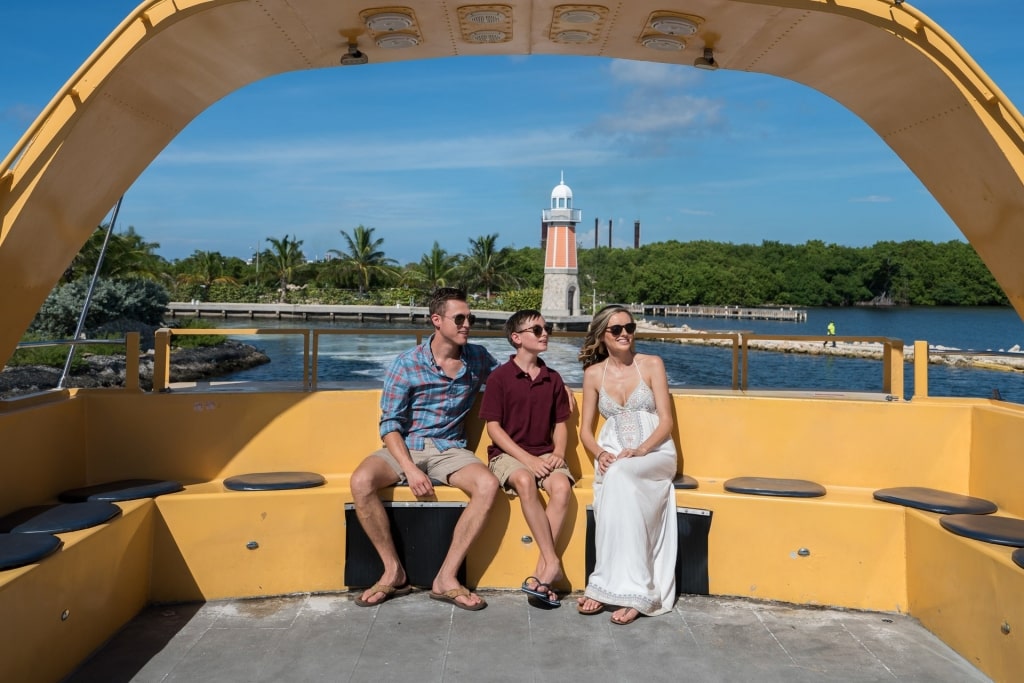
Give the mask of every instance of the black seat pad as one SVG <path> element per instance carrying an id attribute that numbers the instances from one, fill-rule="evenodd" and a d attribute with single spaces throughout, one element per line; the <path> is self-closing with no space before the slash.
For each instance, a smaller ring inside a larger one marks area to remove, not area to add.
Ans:
<path id="1" fill-rule="evenodd" d="M 121 514 L 120 508 L 112 503 L 104 501 L 85 502 L 35 506 L 18 510 L 0 519 L 0 532 L 25 533 L 42 533 L 53 534 L 74 531 L 89 528 L 106 522 Z"/>
<path id="2" fill-rule="evenodd" d="M 228 490 L 245 491 L 256 491 L 285 490 L 309 488 L 321 486 L 325 483 L 325 477 L 314 472 L 298 472 L 270 472 L 235 475 L 224 480 L 224 485 Z"/>
<path id="3" fill-rule="evenodd" d="M 152 497 L 182 491 L 183 487 L 178 481 L 145 479 L 127 479 L 68 490 L 59 494 L 58 499 L 63 502 L 70 503 L 93 501 L 106 501 L 110 502 L 125 501 Z"/>
<path id="4" fill-rule="evenodd" d="M 1024 547 L 1024 520 L 992 515 L 955 514 L 939 518 L 940 524 L 949 531 L 965 537 L 994 544 L 1019 547 Z"/>
<path id="5" fill-rule="evenodd" d="M 738 477 L 727 480 L 724 484 L 725 490 L 733 492 L 754 495 L 807 498 L 808 497 L 820 497 L 826 495 L 826 489 L 821 485 L 807 480 L 778 478 L 754 477 Z"/>
<path id="6" fill-rule="evenodd" d="M 1024 548 L 1019 548 L 1012 552 L 1012 558 L 1015 563 L 1020 567 L 1024 568 Z"/>
<path id="7" fill-rule="evenodd" d="M 62 540 L 50 534 L 22 534 L 0 534 L 0 571 L 19 567 L 34 563 L 57 551 L 63 544 Z"/>
<path id="8" fill-rule="evenodd" d="M 683 474 L 679 474 L 673 481 L 673 487 L 676 489 L 697 489 L 699 485 L 698 481 L 689 475 Z"/>
<path id="9" fill-rule="evenodd" d="M 874 498 L 882 501 L 942 514 L 990 514 L 996 512 L 998 508 L 995 503 L 984 499 L 925 487 L 896 487 L 883 489 L 874 492 Z"/>

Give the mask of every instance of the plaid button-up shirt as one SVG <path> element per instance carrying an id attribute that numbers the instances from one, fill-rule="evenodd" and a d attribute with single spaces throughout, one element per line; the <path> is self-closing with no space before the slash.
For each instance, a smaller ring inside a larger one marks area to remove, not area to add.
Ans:
<path id="1" fill-rule="evenodd" d="M 476 396 L 488 376 L 499 364 L 485 347 L 474 344 L 464 344 L 461 355 L 462 367 L 455 378 L 448 377 L 436 362 L 430 348 L 431 336 L 425 342 L 399 355 L 392 363 L 385 376 L 381 400 L 381 413 L 379 431 L 382 438 L 391 431 L 402 434 L 409 450 L 423 450 L 427 439 L 431 439 L 436 448 L 443 451 L 455 447 L 466 448 L 464 421 L 474 402 Z"/>

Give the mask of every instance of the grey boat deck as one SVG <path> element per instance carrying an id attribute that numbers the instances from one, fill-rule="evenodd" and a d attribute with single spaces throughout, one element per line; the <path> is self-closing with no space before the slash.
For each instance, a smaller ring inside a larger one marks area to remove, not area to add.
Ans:
<path id="1" fill-rule="evenodd" d="M 426 592 L 419 591 L 372 608 L 356 607 L 350 594 L 309 595 L 148 607 L 66 681 L 73 683 L 100 681 L 418 681 L 599 681 L 915 681 L 964 683 L 990 680 L 909 616 L 895 614 L 814 608 L 722 597 L 682 596 L 671 614 L 639 619 L 627 627 L 610 624 L 608 613 L 584 617 L 575 610 L 575 596 L 564 599 L 560 609 L 540 609 L 529 605 L 525 594 L 513 591 L 480 591 L 490 605 L 480 612 L 463 611 L 430 599 Z"/>

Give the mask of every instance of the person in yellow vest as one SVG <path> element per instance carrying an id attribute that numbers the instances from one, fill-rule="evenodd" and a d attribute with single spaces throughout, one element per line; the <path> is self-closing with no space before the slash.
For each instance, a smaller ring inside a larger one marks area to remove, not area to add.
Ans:
<path id="1" fill-rule="evenodd" d="M 829 321 L 827 328 L 827 337 L 834 337 L 836 334 L 836 329 L 834 321 Z M 827 346 L 830 340 L 826 339 L 822 346 Z M 835 347 L 836 343 L 834 339 L 832 341 L 832 346 Z"/>

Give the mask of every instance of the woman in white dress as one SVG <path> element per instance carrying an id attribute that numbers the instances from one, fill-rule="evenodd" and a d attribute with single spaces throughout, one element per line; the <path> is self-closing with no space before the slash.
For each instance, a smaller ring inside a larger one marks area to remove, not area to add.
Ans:
<path id="1" fill-rule="evenodd" d="M 635 322 L 627 309 L 611 305 L 598 311 L 591 322 L 579 356 L 584 366 L 583 399 L 580 426 L 582 444 L 595 459 L 594 501 L 596 562 L 583 597 L 578 599 L 578 612 L 595 615 L 609 605 L 617 607 L 610 620 L 616 625 L 630 624 L 640 615 L 654 616 L 672 610 L 676 598 L 675 571 L 677 547 L 677 527 L 673 480 L 677 471 L 677 453 L 670 435 L 673 425 L 671 402 L 663 360 L 657 356 L 636 353 L 634 345 Z M 606 422 L 595 439 L 594 432 L 598 410 Z"/>

